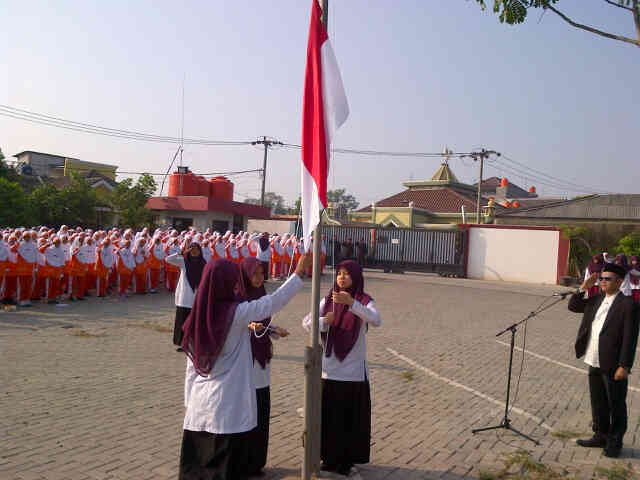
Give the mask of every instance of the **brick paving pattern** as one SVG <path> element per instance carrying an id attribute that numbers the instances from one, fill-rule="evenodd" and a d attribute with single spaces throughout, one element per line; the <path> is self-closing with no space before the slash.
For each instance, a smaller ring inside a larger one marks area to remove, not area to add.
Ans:
<path id="1" fill-rule="evenodd" d="M 449 479 L 478 478 L 480 473 L 500 469 L 503 455 L 523 448 L 531 452 L 532 457 L 558 470 L 566 469 L 579 478 L 592 478 L 595 468 L 622 464 L 640 472 L 640 414 L 639 391 L 629 391 L 629 425 L 621 460 L 603 458 L 600 449 L 583 449 L 558 434 L 589 434 L 590 409 L 586 374 L 527 354 L 514 410 L 510 416 L 514 427 L 540 440 L 540 447 L 502 430 L 471 435 L 471 429 L 499 423 L 502 419 L 509 349 L 496 341 L 495 332 L 522 318 L 558 287 L 509 284 L 441 278 L 414 274 L 397 275 L 367 272 L 367 291 L 374 297 L 385 322 L 380 329 L 369 329 L 368 342 L 373 406 L 372 463 L 359 467 L 361 479 Z M 171 342 L 174 308 L 171 294 L 118 299 L 93 299 L 64 306 L 37 305 L 30 309 L 0 313 L 0 479 L 42 480 L 176 479 L 183 414 L 184 355 L 176 352 Z M 310 281 L 305 288 L 273 321 L 293 332 L 291 337 L 276 342 L 271 385 L 272 408 L 270 450 L 265 479 L 298 479 L 302 455 L 301 436 L 303 421 L 297 411 L 303 404 L 303 347 L 308 339 L 299 322 L 309 308 Z M 541 356 L 584 370 L 584 364 L 573 357 L 573 344 L 580 317 L 567 311 L 566 301 L 528 323 L 526 348 Z M 515 352 L 514 383 L 520 368 L 521 352 Z M 635 370 L 629 385 L 640 388 Z M 524 329 L 518 330 L 518 346 L 522 346 Z M 326 276 L 322 289 L 330 287 Z"/>

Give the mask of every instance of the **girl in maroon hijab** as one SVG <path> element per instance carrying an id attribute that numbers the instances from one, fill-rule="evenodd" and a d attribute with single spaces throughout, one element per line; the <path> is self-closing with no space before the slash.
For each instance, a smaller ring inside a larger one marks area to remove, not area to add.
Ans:
<path id="1" fill-rule="evenodd" d="M 636 255 L 630 256 L 630 262 L 628 275 L 632 297 L 636 303 L 640 303 L 640 256 Z"/>
<path id="2" fill-rule="evenodd" d="M 303 286 L 299 269 L 273 294 L 245 302 L 239 266 L 228 260 L 216 259 L 206 263 L 197 291 L 193 307 L 183 327 L 182 347 L 188 357 L 185 379 L 185 418 L 179 470 L 180 480 L 242 480 L 247 478 L 248 472 L 250 440 L 249 432 L 257 427 L 257 408 L 250 335 L 250 328 L 258 329 L 256 324 L 282 309 Z M 311 259 L 307 256 L 301 267 L 306 267 Z"/>
<path id="3" fill-rule="evenodd" d="M 592 274 L 601 272 L 605 264 L 604 255 L 601 253 L 592 257 L 592 262 L 588 266 L 585 272 L 585 276 L 584 281 L 592 275 Z M 596 296 L 600 293 L 600 289 L 599 282 L 597 282 L 593 287 L 589 289 L 588 293 L 588 297 L 592 297 Z"/>
<path id="4" fill-rule="evenodd" d="M 335 471 L 347 476 L 355 464 L 370 462 L 371 406 L 368 368 L 366 358 L 366 334 L 369 325 L 376 327 L 381 325 L 382 321 L 372 298 L 364 292 L 364 281 L 362 267 L 352 259 L 338 263 L 336 280 L 332 289 L 320 303 L 320 330 L 322 335 L 324 350 L 322 369 L 322 419 L 321 454 L 323 470 Z M 303 321 L 303 325 L 308 331 L 311 327 L 311 313 Z"/>
<path id="5" fill-rule="evenodd" d="M 270 414 L 270 363 L 273 353 L 272 338 L 285 337 L 289 335 L 289 331 L 271 324 L 271 316 L 259 322 L 265 327 L 271 326 L 268 331 L 258 332 L 254 331 L 251 335 L 251 346 L 253 358 L 253 368 L 256 393 L 258 424 L 256 428 L 250 432 L 249 475 L 257 475 L 266 466 L 268 449 Z M 254 257 L 246 257 L 241 263 L 241 270 L 244 288 L 244 294 L 247 300 L 256 300 L 267 295 L 264 285 L 264 279 L 263 264 Z"/>

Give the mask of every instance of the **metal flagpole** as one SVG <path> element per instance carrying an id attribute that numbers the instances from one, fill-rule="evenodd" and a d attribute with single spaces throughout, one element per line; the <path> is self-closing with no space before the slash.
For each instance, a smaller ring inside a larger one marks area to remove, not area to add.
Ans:
<path id="1" fill-rule="evenodd" d="M 311 304 L 312 326 L 308 345 L 305 349 L 305 406 L 304 410 L 305 430 L 303 434 L 303 439 L 305 451 L 301 476 L 302 480 L 310 480 L 314 474 L 319 472 L 320 462 L 321 414 L 321 371 L 322 349 L 319 342 L 320 267 L 321 247 L 322 212 L 320 212 L 320 221 L 313 233 L 313 267 Z M 328 0 L 319 0 L 322 11 L 322 21 L 326 29 L 328 18 Z"/>

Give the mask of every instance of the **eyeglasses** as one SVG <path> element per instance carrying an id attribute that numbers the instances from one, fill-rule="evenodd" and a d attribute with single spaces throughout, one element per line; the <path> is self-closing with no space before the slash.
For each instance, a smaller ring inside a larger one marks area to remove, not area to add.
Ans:
<path id="1" fill-rule="evenodd" d="M 612 281 L 615 279 L 612 277 L 606 277 L 600 276 L 599 279 L 601 281 Z"/>

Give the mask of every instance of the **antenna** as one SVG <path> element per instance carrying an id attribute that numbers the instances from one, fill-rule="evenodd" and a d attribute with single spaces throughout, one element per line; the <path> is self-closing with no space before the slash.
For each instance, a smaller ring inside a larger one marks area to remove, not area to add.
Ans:
<path id="1" fill-rule="evenodd" d="M 182 94 L 182 113 L 180 137 L 180 157 L 179 166 L 181 167 L 183 166 L 184 132 L 184 122 L 185 100 L 185 93 L 186 71 L 183 75 Z"/>

